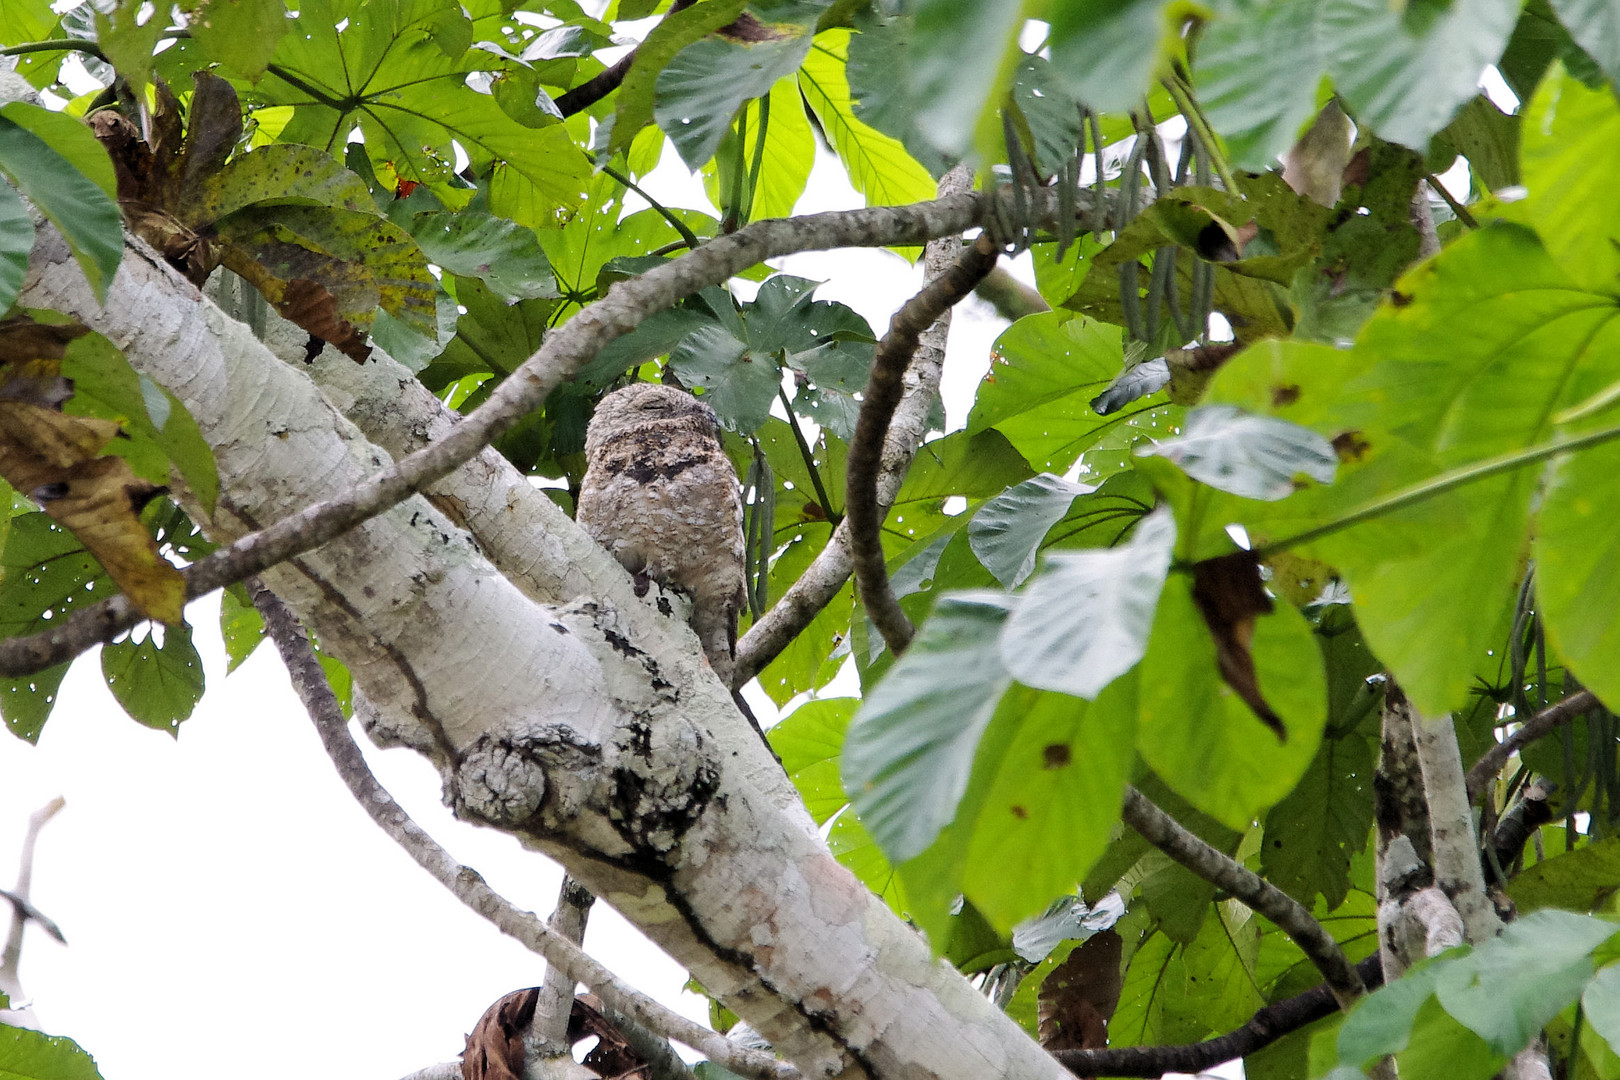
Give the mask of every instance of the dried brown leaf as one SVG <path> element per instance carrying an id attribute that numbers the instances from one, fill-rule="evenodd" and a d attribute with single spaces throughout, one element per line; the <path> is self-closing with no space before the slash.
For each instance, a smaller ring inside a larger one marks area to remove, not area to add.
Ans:
<path id="1" fill-rule="evenodd" d="M 1108 930 L 1095 935 L 1073 950 L 1065 961 L 1047 975 L 1038 994 L 1038 1034 L 1041 1045 L 1048 1050 L 1095 1049 L 1107 1046 L 1107 1024 L 1117 1006 L 1122 987 L 1122 940 L 1114 930 Z"/>
<path id="2" fill-rule="evenodd" d="M 516 991 L 501 998 L 488 1009 L 468 1036 L 462 1059 L 462 1075 L 465 1080 L 521 1080 L 525 1054 L 522 1036 L 532 1021 L 540 993 L 538 987 Z"/>
<path id="3" fill-rule="evenodd" d="M 1255 618 L 1273 611 L 1273 602 L 1264 587 L 1258 559 L 1252 551 L 1239 551 L 1196 563 L 1193 568 L 1194 581 L 1192 595 L 1216 642 L 1218 666 L 1223 679 L 1281 740 L 1286 740 L 1286 727 L 1261 694 L 1251 650 Z"/>

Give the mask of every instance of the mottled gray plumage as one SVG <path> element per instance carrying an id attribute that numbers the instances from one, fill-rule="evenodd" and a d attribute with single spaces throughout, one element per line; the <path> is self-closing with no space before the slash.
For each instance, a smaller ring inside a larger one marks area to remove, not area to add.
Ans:
<path id="1" fill-rule="evenodd" d="M 675 387 L 640 382 L 608 394 L 599 403 L 586 433 L 587 471 L 583 479 L 576 517 L 580 525 L 632 572 L 689 595 L 693 603 L 691 623 L 713 668 L 729 683 L 733 668 L 737 619 L 745 599 L 743 514 L 740 489 L 734 468 L 722 448 L 715 413 L 697 398 Z"/>

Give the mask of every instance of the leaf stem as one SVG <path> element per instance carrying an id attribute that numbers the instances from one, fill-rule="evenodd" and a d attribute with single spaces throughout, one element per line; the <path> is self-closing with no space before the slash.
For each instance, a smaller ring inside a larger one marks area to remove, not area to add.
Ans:
<path id="1" fill-rule="evenodd" d="M 832 509 L 831 501 L 814 460 L 812 451 L 799 425 L 791 403 L 783 389 L 779 388 L 779 398 L 785 408 L 788 422 L 808 471 L 820 505 L 828 521 L 835 527 L 842 522 L 843 516 Z"/>
<path id="2" fill-rule="evenodd" d="M 1547 460 L 1562 454 L 1595 446 L 1620 438 L 1620 424 L 1524 450 L 1515 451 L 1446 472 L 1407 489 L 1363 505 L 1338 519 L 1257 548 L 1256 556 L 1263 560 L 1273 554 L 1297 547 L 1369 520 L 1421 502 L 1462 486 Z"/>
<path id="3" fill-rule="evenodd" d="M 0 48 L 0 56 L 11 56 L 54 51 L 70 51 L 83 53 L 105 62 L 107 58 L 97 43 L 83 39 L 64 38 L 21 43 L 16 45 Z"/>
<path id="4" fill-rule="evenodd" d="M 607 165 L 601 165 L 601 171 L 620 184 L 639 195 L 649 203 L 652 209 L 667 221 L 681 236 L 686 246 L 693 251 L 700 247 L 701 242 L 685 223 L 645 191 L 627 176 Z"/>
<path id="5" fill-rule="evenodd" d="M 1479 222 L 1464 205 L 1455 198 L 1435 174 L 1431 173 L 1425 175 L 1425 180 L 1429 187 L 1443 199 L 1459 221 L 1472 231 L 1480 228 Z"/>

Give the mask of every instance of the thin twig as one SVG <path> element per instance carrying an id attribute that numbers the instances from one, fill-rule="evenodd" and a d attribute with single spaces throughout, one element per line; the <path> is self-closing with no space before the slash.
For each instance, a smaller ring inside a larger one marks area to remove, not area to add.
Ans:
<path id="1" fill-rule="evenodd" d="M 879 505 L 877 482 L 890 423 L 903 394 L 903 376 L 917 348 L 919 336 L 946 310 L 972 291 L 995 264 L 999 254 L 989 236 L 982 233 L 973 246 L 964 251 L 946 273 L 928 284 L 896 313 L 874 356 L 846 465 L 845 510 L 850 523 L 850 536 L 856 582 L 862 602 L 890 649 L 898 656 L 908 645 L 915 630 L 890 589 L 881 540 L 882 514 Z"/>
<path id="2" fill-rule="evenodd" d="M 778 388 L 778 396 L 786 412 L 787 421 L 802 459 L 808 472 L 820 507 L 826 519 L 835 526 L 842 521 L 843 516 L 833 509 L 832 502 L 822 479 L 811 448 L 798 422 L 791 403 L 783 389 Z"/>
<path id="3" fill-rule="evenodd" d="M 1190 832 L 1135 788 L 1127 786 L 1123 810 L 1124 822 L 1178 863 L 1272 921 L 1292 939 L 1319 970 L 1340 1006 L 1345 1009 L 1364 992 L 1364 982 L 1332 937 L 1302 904 Z"/>
<path id="4" fill-rule="evenodd" d="M 1447 204 L 1458 220 L 1471 230 L 1477 230 L 1480 226 L 1478 221 L 1467 208 L 1457 200 L 1434 174 L 1430 173 L 1425 176 L 1425 181 Z"/>
<path id="5" fill-rule="evenodd" d="M 530 912 L 521 911 L 490 888 L 477 872 L 460 864 L 417 825 L 378 782 L 351 737 L 344 716 L 305 635 L 283 602 L 256 580 L 250 584 L 250 592 L 288 671 L 292 682 L 341 778 L 370 817 L 419 864 L 463 903 L 575 981 L 586 985 L 605 1003 L 647 1027 L 695 1049 L 731 1071 L 760 1080 L 798 1080 L 795 1067 L 758 1050 L 742 1047 L 624 985 L 619 978 Z"/>
<path id="6" fill-rule="evenodd" d="M 608 165 L 600 165 L 600 170 L 606 175 L 643 198 L 649 206 L 679 233 L 685 246 L 689 249 L 695 250 L 701 242 L 694 232 L 671 211 L 650 195 L 627 176 Z"/>
<path id="7" fill-rule="evenodd" d="M 1334 1014 L 1338 1006 L 1326 984 L 1320 984 L 1306 991 L 1258 1010 L 1242 1027 L 1221 1036 L 1194 1044 L 1055 1051 L 1054 1058 L 1079 1076 L 1158 1077 L 1170 1072 L 1202 1073 L 1219 1064 L 1253 1053 L 1310 1024 Z M 1382 985 L 1383 977 L 1377 953 L 1357 963 L 1355 970 L 1369 991 Z"/>
<path id="8" fill-rule="evenodd" d="M 1580 690 L 1537 712 L 1517 730 L 1485 752 L 1468 771 L 1466 781 L 1470 804 L 1477 802 L 1483 789 L 1501 770 L 1512 755 L 1583 713 L 1598 706 L 1598 699 L 1588 690 Z"/>

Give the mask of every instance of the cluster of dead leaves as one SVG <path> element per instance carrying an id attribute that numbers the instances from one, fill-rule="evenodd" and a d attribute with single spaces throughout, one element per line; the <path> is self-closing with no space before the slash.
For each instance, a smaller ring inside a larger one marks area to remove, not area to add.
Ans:
<path id="1" fill-rule="evenodd" d="M 420 250 L 408 234 L 378 213 L 365 184 L 328 155 L 307 146 L 276 144 L 237 154 L 245 130 L 237 91 L 224 79 L 199 70 L 187 109 L 161 79 L 155 83 L 155 107 L 138 123 L 115 108 L 92 114 L 91 127 L 113 158 L 119 202 L 129 226 L 199 287 L 220 264 L 251 282 L 284 317 L 360 362 L 370 356 L 366 338 L 378 305 L 419 333 L 432 334 L 435 315 L 435 284 Z"/>
<path id="2" fill-rule="evenodd" d="M 529 988 L 506 995 L 488 1009 L 468 1037 L 462 1060 L 463 1080 L 522 1080 L 525 1055 L 523 1038 L 534 1017 L 540 988 Z M 623 1035 L 602 1013 L 600 1000 L 591 994 L 581 994 L 574 1000 L 566 1037 L 570 1047 L 588 1037 L 596 1036 L 598 1043 L 585 1057 L 582 1064 L 605 1080 L 645 1080 L 650 1075 L 648 1063 L 630 1047 Z"/>
<path id="3" fill-rule="evenodd" d="M 136 476 L 125 459 L 103 452 L 123 431 L 114 420 L 66 414 L 61 406 L 73 396 L 73 384 L 60 370 L 70 342 L 89 332 L 81 325 L 45 325 L 22 313 L 0 321 L 0 476 L 76 536 L 144 615 L 173 625 L 181 622 L 186 587 L 180 572 L 164 558 L 139 517 L 142 507 L 166 489 Z"/>

